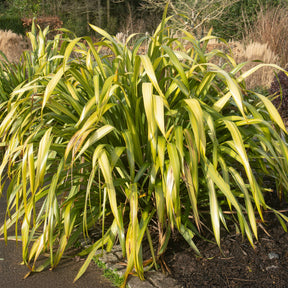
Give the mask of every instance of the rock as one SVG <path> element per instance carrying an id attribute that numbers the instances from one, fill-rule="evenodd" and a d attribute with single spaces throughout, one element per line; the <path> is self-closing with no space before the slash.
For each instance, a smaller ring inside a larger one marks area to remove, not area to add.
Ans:
<path id="1" fill-rule="evenodd" d="M 266 271 L 273 270 L 274 269 L 278 269 L 278 266 L 272 265 L 267 267 L 266 266 Z"/>
<path id="2" fill-rule="evenodd" d="M 126 269 L 127 268 L 123 267 L 124 266 L 119 264 L 115 264 L 111 266 L 110 266 L 109 270 L 110 269 L 120 276 L 121 277 L 123 277 L 125 273 Z"/>
<path id="3" fill-rule="evenodd" d="M 115 254 L 109 253 L 104 253 L 103 256 L 99 257 L 99 259 L 100 261 L 105 263 L 108 264 L 113 264 L 117 262 L 118 262 L 118 260 L 117 256 L 113 255 Z"/>
<path id="4" fill-rule="evenodd" d="M 122 254 L 122 249 L 120 245 L 117 245 L 113 246 L 113 248 L 111 250 L 112 253 L 117 252 L 121 252 Z"/>
<path id="5" fill-rule="evenodd" d="M 105 252 L 106 251 L 103 251 L 100 249 L 95 252 L 95 256 L 99 256 L 98 255 L 102 256 Z"/>
<path id="6" fill-rule="evenodd" d="M 127 285 L 130 288 L 154 288 L 154 286 L 147 281 L 141 281 L 138 277 L 134 276 L 130 277 L 132 278 L 129 278 Z"/>
<path id="7" fill-rule="evenodd" d="M 270 252 L 268 255 L 268 258 L 271 260 L 275 260 L 280 258 L 279 254 L 278 254 L 274 252 Z"/>
<path id="8" fill-rule="evenodd" d="M 154 286 L 155 287 L 159 288 L 163 287 L 168 288 L 181 288 L 181 287 L 176 280 L 170 277 L 166 276 L 162 273 L 158 272 L 148 272 L 147 274 L 147 278 Z"/>
<path id="9" fill-rule="evenodd" d="M 123 255 L 122 251 L 117 251 L 113 253 L 118 259 L 118 260 L 122 260 L 123 259 Z"/>

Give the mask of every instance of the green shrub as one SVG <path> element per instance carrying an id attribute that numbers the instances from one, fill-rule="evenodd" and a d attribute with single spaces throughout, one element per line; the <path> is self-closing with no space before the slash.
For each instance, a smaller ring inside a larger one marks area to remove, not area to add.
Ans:
<path id="1" fill-rule="evenodd" d="M 15 33 L 18 34 L 25 35 L 25 30 L 22 23 L 21 18 L 16 16 L 1 16 L 0 19 L 0 30 L 10 30 Z"/>
<path id="2" fill-rule="evenodd" d="M 170 33 L 165 17 L 150 40 L 147 55 L 138 55 L 141 44 L 147 41 L 147 35 L 140 39 L 133 46 L 122 44 L 102 29 L 90 26 L 104 38 L 94 44 L 89 37 L 49 41 L 45 42 L 45 33 L 31 33 L 35 71 L 30 82 L 21 84 L 12 92 L 1 119 L 0 138 L 6 149 L 0 169 L 1 178 L 5 177 L 4 171 L 7 167 L 9 178 L 7 216 L 0 233 L 7 237 L 6 230 L 13 225 L 21 225 L 21 238 L 24 263 L 33 271 L 40 271 L 50 265 L 52 269 L 57 266 L 65 250 L 74 245 L 83 234 L 87 236 L 89 228 L 99 229 L 103 237 L 79 254 L 88 256 L 76 279 L 83 274 L 96 251 L 102 247 L 110 251 L 116 241 L 120 242 L 123 254 L 127 259 L 126 279 L 134 267 L 141 280 L 144 276 L 144 264 L 156 267 L 160 256 L 164 253 L 173 230 L 178 230 L 196 252 L 200 253 L 194 243 L 194 236 L 201 233 L 202 223 L 208 219 L 200 211 L 209 209 L 211 225 L 217 244 L 220 245 L 220 225 L 227 227 L 225 210 L 231 211 L 232 219 L 252 244 L 257 235 L 257 219 L 264 220 L 263 209 L 273 211 L 282 222 L 288 218 L 265 203 L 265 195 L 271 191 L 264 186 L 263 177 L 276 183 L 278 195 L 286 196 L 288 184 L 288 154 L 284 124 L 276 109 L 265 96 L 245 90 L 245 80 L 255 69 L 241 73 L 242 64 L 237 65 L 232 57 L 218 50 L 205 51 L 211 35 L 199 40 L 184 30 L 184 37 L 190 48 L 186 50 L 179 39 L 169 37 Z M 144 237 L 149 242 L 152 260 L 143 259 L 142 244 Z M 225 70 L 211 62 L 216 55 L 226 60 Z M 43 264 L 37 267 L 37 260 L 44 252 L 48 252 L 50 258 Z M 156 242 L 151 239 L 156 235 Z"/>
<path id="3" fill-rule="evenodd" d="M 248 1 L 244 0 L 240 0 L 235 3 L 231 6 L 226 9 L 219 19 L 213 19 L 210 24 L 214 27 L 214 34 L 227 40 L 233 39 L 234 40 L 238 39 L 242 39 L 251 27 L 253 27 L 255 22 L 257 22 L 258 13 L 262 10 L 268 11 L 273 7 L 279 7 L 287 5 L 287 0 L 250 0 Z"/>

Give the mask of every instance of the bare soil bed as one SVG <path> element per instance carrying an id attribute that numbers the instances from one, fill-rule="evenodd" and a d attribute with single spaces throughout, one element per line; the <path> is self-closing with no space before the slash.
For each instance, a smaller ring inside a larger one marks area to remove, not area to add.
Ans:
<path id="1" fill-rule="evenodd" d="M 221 252 L 219 248 L 215 243 L 209 242 L 202 240 L 197 241 L 196 244 L 203 257 L 197 257 L 193 251 L 184 240 L 179 237 L 174 238 L 169 244 L 169 247 L 165 257 L 165 261 L 171 271 L 172 277 L 179 281 L 184 287 L 257 287 L 288 287 L 288 235 L 283 229 L 274 213 L 264 213 L 266 222 L 259 225 L 259 238 L 255 245 L 254 250 L 247 239 L 243 240 L 241 235 L 235 234 L 222 233 Z M 277 208 L 286 212 L 287 204 L 282 204 Z"/>

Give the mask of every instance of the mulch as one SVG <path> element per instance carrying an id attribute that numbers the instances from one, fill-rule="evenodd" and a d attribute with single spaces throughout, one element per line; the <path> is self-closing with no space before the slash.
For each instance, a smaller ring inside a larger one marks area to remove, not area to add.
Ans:
<path id="1" fill-rule="evenodd" d="M 254 249 L 248 240 L 238 233 L 226 233 L 223 229 L 222 234 L 221 251 L 216 243 L 199 240 L 195 242 L 203 257 L 197 257 L 193 251 L 181 237 L 175 237 L 170 241 L 168 250 L 165 257 L 165 260 L 172 273 L 172 277 L 179 281 L 185 287 L 229 287 L 233 288 L 240 287 L 255 287 L 259 288 L 276 287 L 288 287 L 288 234 L 283 229 L 274 213 L 265 213 L 265 223 L 259 224 L 259 234 L 258 241 L 255 240 Z M 230 230 L 233 231 L 233 226 Z"/>

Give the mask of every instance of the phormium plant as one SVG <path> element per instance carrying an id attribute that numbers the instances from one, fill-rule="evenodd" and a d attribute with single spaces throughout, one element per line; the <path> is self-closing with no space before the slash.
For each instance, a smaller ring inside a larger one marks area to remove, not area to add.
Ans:
<path id="1" fill-rule="evenodd" d="M 16 238 L 22 241 L 23 260 L 32 272 L 38 272 L 49 266 L 53 269 L 59 262 L 65 250 L 74 245 L 83 235 L 89 236 L 88 230 L 98 228 L 102 235 L 100 239 L 79 254 L 88 256 L 76 279 L 84 273 L 96 250 L 102 247 L 109 251 L 116 242 L 120 243 L 127 265 L 125 280 L 134 267 L 141 280 L 144 276 L 144 265 L 157 266 L 158 259 L 165 251 L 172 231 L 177 229 L 196 252 L 200 254 L 192 239 L 200 231 L 205 217 L 200 211 L 209 207 L 212 226 L 217 244 L 220 245 L 220 225 L 227 227 L 226 209 L 233 212 L 235 222 L 253 245 L 253 238 L 257 238 L 257 227 L 256 216 L 263 220 L 264 210 L 272 210 L 282 222 L 288 218 L 265 203 L 265 194 L 270 191 L 263 183 L 264 176 L 277 184 L 278 192 L 285 195 L 288 184 L 288 154 L 284 124 L 278 112 L 269 99 L 260 94 L 246 91 L 245 79 L 263 64 L 241 74 L 242 64 L 237 65 L 232 57 L 218 50 L 206 52 L 207 43 L 213 38 L 210 34 L 198 41 L 189 32 L 183 31 L 183 39 L 171 38 L 166 24 L 168 20 L 165 16 L 150 41 L 146 55 L 138 55 L 139 48 L 148 36 L 137 39 L 132 49 L 129 44 L 135 35 L 131 35 L 123 45 L 105 31 L 91 24 L 92 28 L 104 38 L 94 44 L 89 37 L 47 41 L 42 31 L 31 33 L 35 71 L 29 81 L 15 87 L 3 109 L 5 110 L 0 125 L 0 139 L 5 151 L 0 169 L 1 179 L 9 182 L 6 220 L 0 231 L 7 238 L 7 229 L 15 224 Z M 144 237 L 149 242 L 152 259 L 143 259 L 142 246 Z M 226 58 L 225 69 L 211 62 L 215 56 Z M 38 267 L 37 260 L 44 252 L 50 254 L 46 262 Z M 100 54 L 103 48 L 110 51 L 109 55 Z M 189 49 L 184 48 L 182 39 L 189 43 Z M 158 244 L 153 239 L 156 227 Z M 17 227 L 21 227 L 21 236 L 17 235 Z"/>

